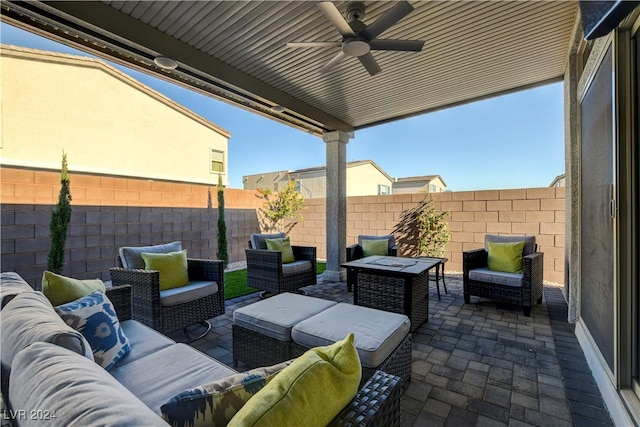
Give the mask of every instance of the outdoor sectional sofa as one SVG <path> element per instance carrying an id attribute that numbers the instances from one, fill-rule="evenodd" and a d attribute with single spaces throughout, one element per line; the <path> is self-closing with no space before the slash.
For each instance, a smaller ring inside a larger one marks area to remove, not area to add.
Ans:
<path id="1" fill-rule="evenodd" d="M 0 278 L 1 333 L 2 397 L 7 407 L 5 412 L 15 425 L 65 426 L 70 425 L 167 425 L 161 415 L 161 408 L 168 400 L 182 391 L 237 374 L 234 370 L 187 345 L 176 342 L 131 318 L 131 288 L 127 285 L 107 288 L 106 294 L 117 314 L 120 324 L 130 343 L 132 349 L 108 371 L 93 361 L 88 343 L 79 333 L 63 322 L 44 295 L 34 290 L 15 273 L 1 273 Z M 333 421 L 331 425 L 382 425 L 397 426 L 400 422 L 401 380 L 397 377 L 378 370 L 361 389 L 356 396 Z M 194 418 L 199 418 L 205 413 L 194 408 L 191 419 L 183 419 L 173 425 L 193 425 Z"/>

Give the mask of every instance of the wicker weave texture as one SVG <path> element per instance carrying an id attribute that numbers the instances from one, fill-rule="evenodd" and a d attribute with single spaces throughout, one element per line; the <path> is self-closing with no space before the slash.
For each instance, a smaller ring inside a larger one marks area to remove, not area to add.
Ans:
<path id="1" fill-rule="evenodd" d="M 159 272 L 152 270 L 114 268 L 110 270 L 113 285 L 128 284 L 132 285 L 132 318 L 141 322 L 163 333 L 167 333 L 224 314 L 225 310 L 224 295 L 224 270 L 222 261 L 214 260 L 188 259 L 188 276 L 190 281 L 215 281 L 218 285 L 218 293 L 190 302 L 168 307 L 163 307 L 160 301 Z"/>
<path id="2" fill-rule="evenodd" d="M 428 318 L 429 298 L 429 282 L 428 271 L 412 276 L 403 277 L 379 274 L 371 274 L 360 271 L 357 277 L 354 294 L 354 304 L 363 306 L 407 315 L 411 322 L 411 332 L 415 331 Z"/>
<path id="3" fill-rule="evenodd" d="M 401 378 L 381 371 L 376 371 L 350 403 L 329 425 L 332 426 L 378 426 L 397 427 L 401 425 L 401 399 L 402 391 Z"/>
<path id="4" fill-rule="evenodd" d="M 474 280 L 469 278 L 469 271 L 476 268 L 487 268 L 487 251 L 482 249 L 463 252 L 463 289 L 465 302 L 470 303 L 470 296 L 477 296 L 521 306 L 525 315 L 530 317 L 530 310 L 534 303 L 541 303 L 543 294 L 543 253 L 537 252 L 523 257 L 523 287 L 510 286 Z"/>
<path id="5" fill-rule="evenodd" d="M 276 293 L 296 291 L 302 287 L 313 285 L 317 283 L 316 264 L 316 247 L 292 246 L 293 253 L 296 260 L 307 260 L 311 262 L 311 268 L 301 272 L 296 272 L 288 274 L 284 274 L 282 268 L 282 253 L 278 251 L 251 249 L 246 249 L 247 269 L 247 286 L 272 293 Z"/>
<path id="6" fill-rule="evenodd" d="M 119 286 L 113 286 L 106 288 L 106 294 L 108 298 L 112 303 L 115 311 L 118 317 L 119 321 L 123 321 L 130 320 L 132 317 L 131 290 L 131 285 L 121 285 Z"/>

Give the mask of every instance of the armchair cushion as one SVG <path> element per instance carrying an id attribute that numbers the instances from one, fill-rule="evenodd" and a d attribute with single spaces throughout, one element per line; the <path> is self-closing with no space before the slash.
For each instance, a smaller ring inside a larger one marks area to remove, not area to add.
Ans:
<path id="1" fill-rule="evenodd" d="M 56 307 L 56 311 L 64 321 L 68 325 L 81 333 L 90 344 L 93 354 L 94 360 L 108 371 L 123 357 L 131 350 L 128 338 L 125 336 L 111 302 L 103 292 L 95 292 L 89 295 L 72 302 Z"/>
<path id="2" fill-rule="evenodd" d="M 481 282 L 484 282 L 513 287 L 523 287 L 523 273 L 513 273 L 494 271 L 484 268 L 478 268 L 469 271 L 469 279 Z"/>
<path id="3" fill-rule="evenodd" d="M 285 425 L 311 425 L 326 426 L 353 398 L 357 392 L 362 373 L 358 354 L 354 345 L 354 335 L 351 333 L 344 339 L 329 346 L 310 349 L 284 369 L 241 408 L 228 426 Z"/>
<path id="4" fill-rule="evenodd" d="M 49 271 L 44 271 L 42 279 L 42 292 L 49 300 L 54 307 L 63 304 L 71 302 L 97 291 L 105 292 L 105 286 L 102 280 L 98 279 L 83 280 L 75 279 L 59 275 Z"/>
<path id="5" fill-rule="evenodd" d="M 367 239 L 362 241 L 362 249 L 364 257 L 376 255 L 381 255 L 385 256 L 389 254 L 389 248 L 388 250 L 389 243 L 389 239 L 380 239 L 372 240 Z"/>
<path id="6" fill-rule="evenodd" d="M 486 234 L 485 237 L 485 250 L 488 250 L 487 242 L 506 243 L 521 241 L 524 241 L 525 243 L 523 250 L 523 255 L 525 256 L 530 254 L 536 252 L 537 248 L 535 236 L 514 235 L 516 236 L 508 235 L 505 236 L 499 235 Z"/>
<path id="7" fill-rule="evenodd" d="M 189 280 L 188 275 L 187 250 L 180 250 L 182 251 L 167 253 L 149 253 L 143 252 L 141 255 L 145 263 L 145 269 L 150 270 L 156 270 L 160 272 L 159 278 L 160 282 L 160 291 L 180 287 L 188 284 Z"/>
<path id="8" fill-rule="evenodd" d="M 286 237 L 285 233 L 276 233 L 272 234 L 252 234 L 250 238 L 251 245 L 253 249 L 260 249 L 264 250 L 267 249 L 266 239 L 284 238 Z"/>
<path id="9" fill-rule="evenodd" d="M 284 264 L 294 262 L 295 258 L 291 246 L 289 237 L 281 238 L 265 239 L 266 245 L 268 250 L 273 250 L 282 252 L 282 263 Z"/>
<path id="10" fill-rule="evenodd" d="M 522 273 L 522 254 L 525 243 L 524 241 L 497 243 L 489 241 L 487 244 L 487 265 L 490 270 L 511 273 Z"/>
<path id="11" fill-rule="evenodd" d="M 184 286 L 163 290 L 160 291 L 160 301 L 162 306 L 165 307 L 173 306 L 197 300 L 217 293 L 219 288 L 216 282 L 206 281 L 193 281 Z"/>
<path id="12" fill-rule="evenodd" d="M 177 241 L 159 245 L 140 247 L 121 247 L 119 250 L 120 260 L 122 264 L 122 267 L 132 269 L 145 269 L 145 263 L 141 255 L 143 253 L 165 253 L 176 252 L 182 250 L 181 243 L 182 242 Z"/>
<path id="13" fill-rule="evenodd" d="M 386 255 L 390 255 L 395 247 L 396 245 L 395 241 L 395 237 L 391 234 L 387 235 L 383 235 L 379 236 L 373 235 L 358 235 L 358 245 L 363 246 L 363 242 L 367 240 L 379 240 L 386 239 L 388 244 L 388 249 Z"/>
<path id="14" fill-rule="evenodd" d="M 312 269 L 312 265 L 311 261 L 307 260 L 299 260 L 301 261 L 296 261 L 286 264 L 282 264 L 282 271 L 284 275 L 302 272 Z"/>

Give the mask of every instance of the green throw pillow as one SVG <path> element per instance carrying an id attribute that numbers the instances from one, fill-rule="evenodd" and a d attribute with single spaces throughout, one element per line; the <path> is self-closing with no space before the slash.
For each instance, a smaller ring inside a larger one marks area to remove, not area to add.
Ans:
<path id="1" fill-rule="evenodd" d="M 265 239 L 268 251 L 269 250 L 279 251 L 282 252 L 282 263 L 290 263 L 296 261 L 290 243 L 290 237 L 285 238 Z"/>
<path id="2" fill-rule="evenodd" d="M 242 407 L 231 420 L 228 426 L 282 426 L 286 425 L 310 427 L 315 426 L 325 426 L 356 396 L 361 378 L 361 365 L 354 343 L 354 336 L 351 332 L 345 339 L 325 347 L 317 347 L 309 350 L 293 361 L 291 365 L 284 369 Z"/>
<path id="3" fill-rule="evenodd" d="M 291 360 L 273 366 L 257 368 L 245 372 L 232 375 L 182 392 L 173 397 L 161 407 L 162 418 L 172 426 L 178 427 L 187 425 L 193 427 L 216 427 L 225 426 L 250 398 L 260 390 L 283 369 L 291 364 Z"/>
<path id="4" fill-rule="evenodd" d="M 366 239 L 362 241 L 363 256 L 383 255 L 384 256 L 388 255 L 388 239 L 381 239 L 377 240 L 371 239 Z"/>
<path id="5" fill-rule="evenodd" d="M 513 273 L 522 273 L 522 264 L 523 250 L 525 243 L 524 241 L 519 241 L 517 242 L 498 243 L 496 242 L 487 242 L 488 255 L 487 264 L 489 270 Z"/>
<path id="6" fill-rule="evenodd" d="M 49 300 L 53 306 L 57 306 L 71 302 L 88 295 L 96 291 L 100 291 L 105 292 L 105 286 L 102 280 L 98 279 L 80 280 L 67 277 L 56 274 L 50 271 L 44 271 L 42 279 L 42 292 Z"/>
<path id="7" fill-rule="evenodd" d="M 145 263 L 145 269 L 150 270 L 157 270 L 160 274 L 160 290 L 165 290 L 180 287 L 188 284 L 187 249 L 181 251 L 168 253 L 142 253 L 141 255 Z"/>

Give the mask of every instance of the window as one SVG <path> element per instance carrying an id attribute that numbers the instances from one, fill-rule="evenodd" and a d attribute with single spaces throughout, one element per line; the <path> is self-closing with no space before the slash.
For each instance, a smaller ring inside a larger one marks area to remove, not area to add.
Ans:
<path id="1" fill-rule="evenodd" d="M 437 189 L 435 185 L 433 184 L 429 184 L 429 192 L 433 192 L 431 193 L 437 192 Z"/>
<path id="2" fill-rule="evenodd" d="M 389 195 L 390 193 L 390 186 L 381 184 L 378 184 L 378 194 L 381 195 Z"/>
<path id="3" fill-rule="evenodd" d="M 210 173 L 217 173 L 224 172 L 224 152 L 212 149 L 211 152 L 211 166 Z"/>

